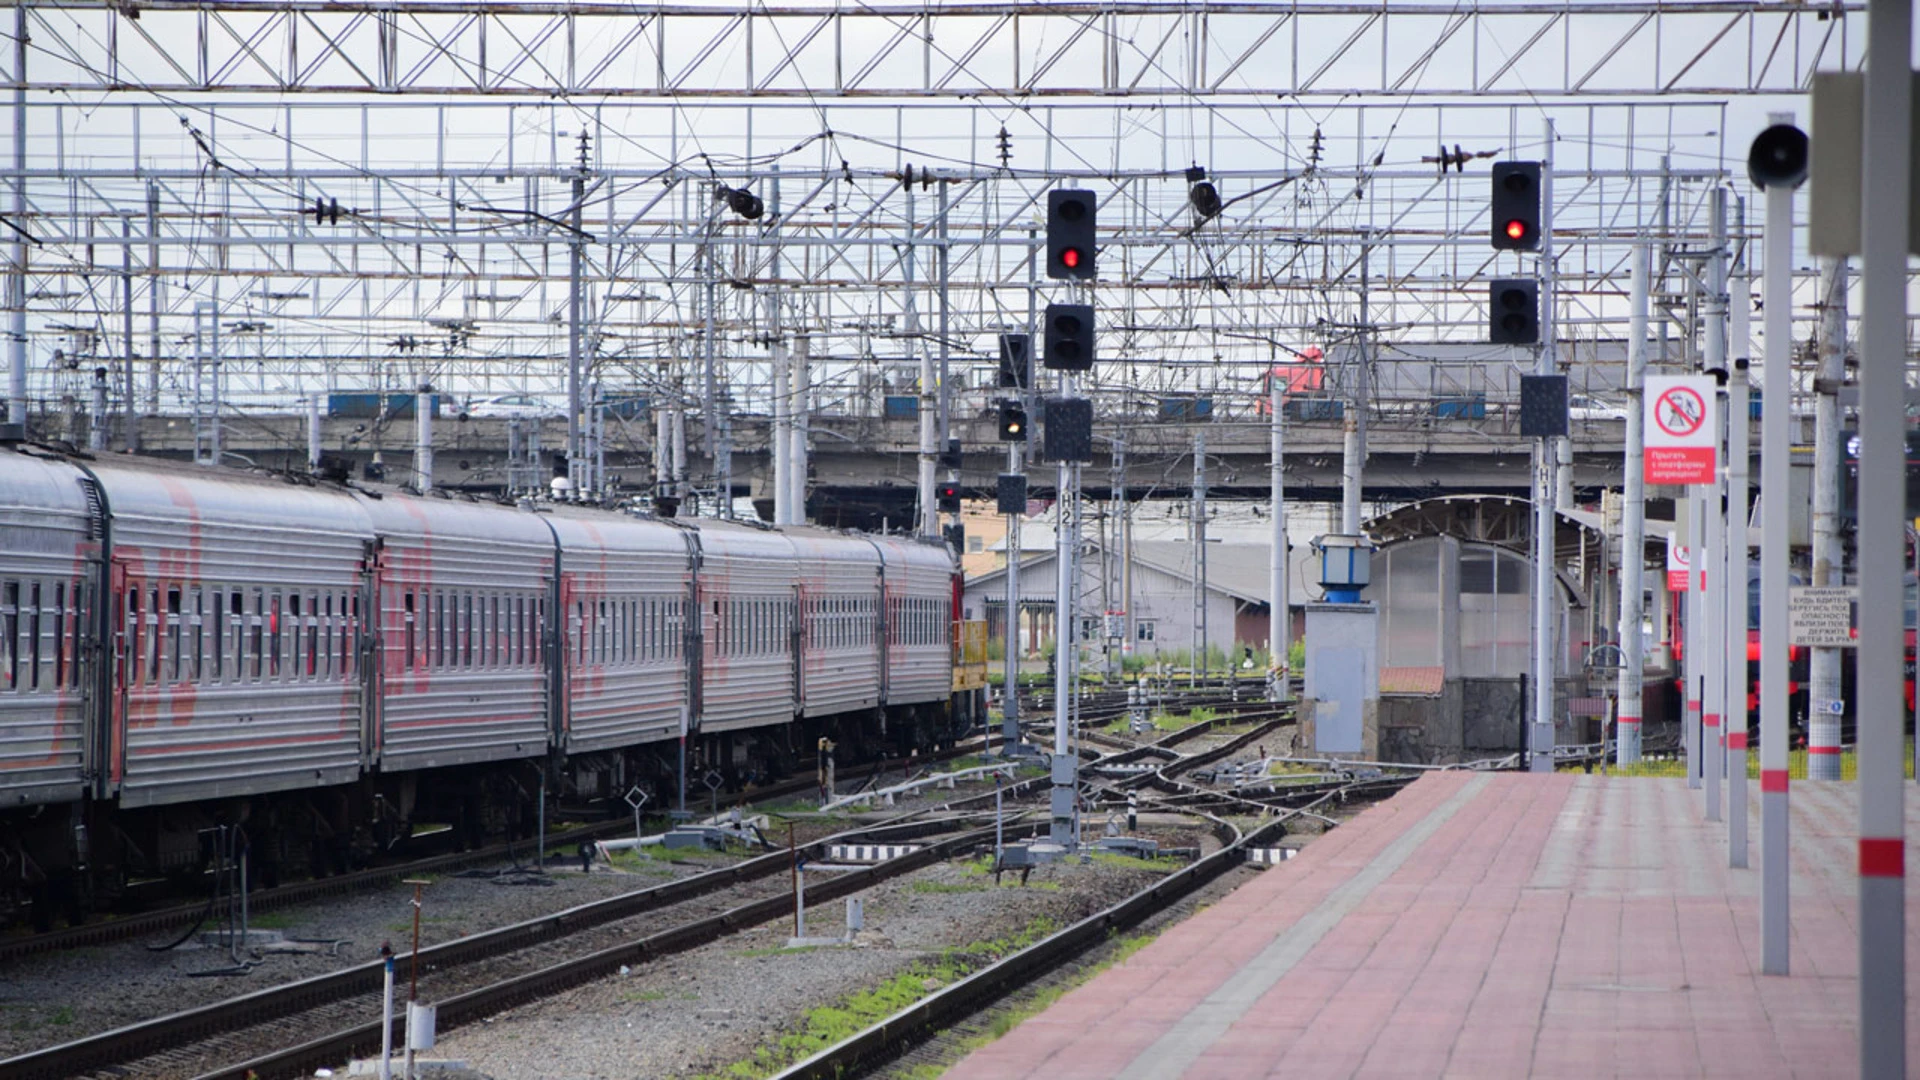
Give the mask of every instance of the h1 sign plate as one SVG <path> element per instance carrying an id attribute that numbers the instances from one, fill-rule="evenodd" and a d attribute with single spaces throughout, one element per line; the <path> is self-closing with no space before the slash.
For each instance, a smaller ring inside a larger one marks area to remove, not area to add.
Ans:
<path id="1" fill-rule="evenodd" d="M 1712 376 L 1647 376 L 1643 393 L 1644 425 L 1643 477 L 1647 484 L 1708 484 L 1714 482 L 1717 467 L 1715 402 L 1716 382 Z"/>

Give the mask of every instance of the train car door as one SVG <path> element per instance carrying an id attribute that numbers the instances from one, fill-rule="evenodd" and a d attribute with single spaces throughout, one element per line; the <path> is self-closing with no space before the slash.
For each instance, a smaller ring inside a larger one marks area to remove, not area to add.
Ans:
<path id="1" fill-rule="evenodd" d="M 573 575 L 565 571 L 556 552 L 554 583 L 551 589 L 553 616 L 549 621 L 552 660 L 548 668 L 549 682 L 549 738 L 553 747 L 565 749 L 570 727 L 570 689 L 574 675 L 575 651 L 585 632 L 581 613 L 575 609 L 575 584 Z"/>
<path id="2" fill-rule="evenodd" d="M 789 597 L 790 611 L 787 649 L 792 668 L 791 683 L 795 714 L 799 715 L 805 708 L 804 687 L 803 637 L 802 630 L 805 596 L 804 586 L 796 581 Z"/>
<path id="3" fill-rule="evenodd" d="M 104 728 L 96 736 L 97 746 L 93 751 L 103 756 L 88 758 L 102 763 L 95 775 L 97 797 L 108 798 L 117 790 L 124 776 L 126 748 L 125 741 L 128 702 L 129 628 L 137 619 L 137 615 L 130 618 L 128 608 L 130 590 L 127 561 L 115 556 L 108 561 L 107 574 L 110 593 L 108 653 L 107 694 L 104 708 L 100 710 L 100 720 Z"/>
<path id="4" fill-rule="evenodd" d="M 354 646 L 360 668 L 362 695 L 360 744 L 362 768 L 372 768 L 379 760 L 382 747 L 384 689 L 383 652 L 380 619 L 385 582 L 386 557 L 382 542 L 376 540 L 366 543 L 357 593 L 357 611 L 350 620 L 354 636 Z"/>

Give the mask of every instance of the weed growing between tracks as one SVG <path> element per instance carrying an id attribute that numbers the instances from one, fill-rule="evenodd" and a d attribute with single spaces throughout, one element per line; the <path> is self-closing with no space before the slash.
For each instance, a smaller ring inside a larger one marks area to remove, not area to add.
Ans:
<path id="1" fill-rule="evenodd" d="M 1034 943 L 1059 929 L 1057 921 L 1041 916 L 1017 932 L 997 939 L 945 950 L 935 959 L 917 963 L 873 988 L 852 993 L 838 1002 L 809 1010 L 799 1028 L 758 1049 L 751 1058 L 734 1063 L 719 1072 L 702 1074 L 694 1080 L 760 1080 L 808 1057 L 919 1001 L 922 997 Z"/>

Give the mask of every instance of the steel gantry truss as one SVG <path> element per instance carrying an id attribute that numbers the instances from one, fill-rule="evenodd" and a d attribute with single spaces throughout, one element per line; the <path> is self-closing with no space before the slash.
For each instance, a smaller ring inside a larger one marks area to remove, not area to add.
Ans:
<path id="1" fill-rule="evenodd" d="M 686 403 L 771 413 L 773 345 L 808 337 L 816 408 L 870 409 L 882 393 L 929 393 L 919 362 L 931 356 L 941 388 L 985 385 L 996 333 L 1024 327 L 1044 296 L 1032 258 L 1046 188 L 1065 182 L 1101 192 L 1101 365 L 1088 384 L 1100 396 L 1202 393 L 1253 411 L 1273 363 L 1354 340 L 1483 342 L 1486 277 L 1525 269 L 1486 245 L 1484 158 L 1541 156 L 1539 115 L 1556 118 L 1557 324 L 1570 339 L 1620 337 L 1629 248 L 1652 237 L 1667 254 L 1658 292 L 1684 317 L 1686 254 L 1705 246 L 1711 189 L 1728 181 L 1728 135 L 1819 68 L 1859 63 L 1859 6 L 1740 3 L 1190 3 L 837 5 L 255 2 L 65 3 L 16 7 L 8 80 L 15 102 L 6 227 L 11 311 L 37 409 L 79 396 L 95 365 L 113 368 L 112 407 L 173 411 L 192 402 L 195 314 L 218 316 L 226 408 L 275 410 L 325 390 L 436 387 L 454 394 L 579 392 L 582 381 Z M 1204 166 L 1226 206 L 1205 220 L 1188 205 L 1185 170 Z M 750 189 L 767 207 L 755 221 L 730 212 L 724 194 Z M 1483 345 L 1470 363 L 1505 369 L 1526 360 Z"/>
<path id="2" fill-rule="evenodd" d="M 56 0 L 33 4 L 27 27 L 37 50 L 35 86 L 78 95 L 129 88 L 148 92 L 625 98 L 916 98 L 1235 97 L 1393 95 L 1432 97 L 1545 95 L 1615 97 L 1653 92 L 1710 95 L 1797 92 L 1816 68 L 1854 62 L 1863 43 L 1849 38 L 1860 3 L 1616 2 L 1609 0 L 1494 3 L 1213 0 L 1121 0 L 1117 2 L 697 3 L 634 4 L 601 0 L 411 0 L 402 4 L 296 0 Z"/>

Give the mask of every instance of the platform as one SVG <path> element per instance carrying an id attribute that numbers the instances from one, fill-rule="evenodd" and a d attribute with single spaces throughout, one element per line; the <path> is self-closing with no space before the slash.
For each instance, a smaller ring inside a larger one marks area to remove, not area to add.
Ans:
<path id="1" fill-rule="evenodd" d="M 1380 1077 L 1848 1077 L 1857 1075 L 1855 804 L 1852 784 L 1796 782 L 1793 788 L 1791 976 L 1759 975 L 1757 784 L 1751 786 L 1754 870 L 1728 871 L 1723 826 L 1704 822 L 1701 797 L 1680 780 L 1454 772 L 1430 775 L 1336 830 L 1074 991 L 946 1073 L 948 1080 L 1123 1078 L 1129 1080 Z M 1908 1060 L 1920 1063 L 1920 965 L 1915 964 L 1920 907 L 1908 892 Z M 1915 800 L 1909 797 L 1907 837 L 1916 837 Z"/>

